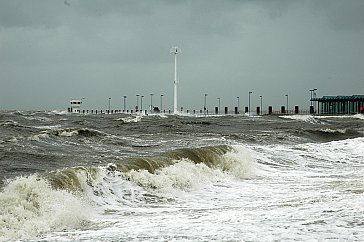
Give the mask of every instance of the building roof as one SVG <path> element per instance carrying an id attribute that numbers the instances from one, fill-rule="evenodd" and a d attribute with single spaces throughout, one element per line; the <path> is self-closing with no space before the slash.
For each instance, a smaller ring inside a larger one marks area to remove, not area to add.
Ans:
<path id="1" fill-rule="evenodd" d="M 342 96 L 338 95 L 340 96 L 324 96 L 320 98 L 313 98 L 309 100 L 312 101 L 325 101 L 329 102 L 342 101 L 364 101 L 364 95 L 358 95 L 346 96 Z"/>

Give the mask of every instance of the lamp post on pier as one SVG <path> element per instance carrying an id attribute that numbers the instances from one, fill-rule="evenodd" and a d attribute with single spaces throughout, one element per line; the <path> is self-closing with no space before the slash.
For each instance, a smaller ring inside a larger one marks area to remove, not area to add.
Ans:
<path id="1" fill-rule="evenodd" d="M 152 113 L 153 109 L 153 98 L 154 94 L 152 92 L 150 95 L 151 100 L 150 98 L 150 110 Z"/>
<path id="2" fill-rule="evenodd" d="M 124 112 L 126 112 L 126 100 L 127 96 L 123 96 L 124 100 Z"/>
<path id="3" fill-rule="evenodd" d="M 248 109 L 249 107 L 248 112 L 248 116 L 250 116 L 250 96 L 252 93 L 252 91 L 249 91 L 249 96 Z"/>
<path id="4" fill-rule="evenodd" d="M 316 98 L 316 92 L 314 91 L 317 91 L 317 88 L 314 88 L 313 91 L 313 98 Z M 313 111 L 315 114 L 315 108 L 314 106 Z M 314 105 L 316 101 L 314 101 L 313 103 Z M 318 110 L 319 112 L 319 107 L 317 108 Z"/>
<path id="5" fill-rule="evenodd" d="M 238 95 L 237 100 L 237 104 L 238 110 L 237 110 L 239 114 L 240 103 L 240 99 L 239 101 L 240 97 Z"/>
<path id="6" fill-rule="evenodd" d="M 137 94 L 136 97 L 137 103 L 135 108 L 136 110 L 136 112 L 138 112 L 139 104 L 139 96 L 141 95 Z"/>
<path id="7" fill-rule="evenodd" d="M 142 114 L 143 110 L 143 97 L 145 96 L 141 95 L 141 106 L 140 111 Z"/>
<path id="8" fill-rule="evenodd" d="M 314 109 L 313 102 L 315 101 L 312 101 L 313 97 L 316 97 L 316 93 L 314 92 L 318 89 L 316 88 L 308 90 L 310 91 L 310 113 L 314 113 L 315 112 Z"/>
<path id="9" fill-rule="evenodd" d="M 207 108 L 207 98 L 208 94 L 204 94 L 204 113 L 206 116 Z"/>
<path id="10" fill-rule="evenodd" d="M 165 95 L 161 94 L 160 97 L 161 95 L 160 104 L 160 112 L 162 112 L 163 108 L 163 96 Z"/>
<path id="11" fill-rule="evenodd" d="M 108 113 L 110 113 L 110 109 L 111 103 L 110 105 L 111 99 L 109 96 L 108 100 L 109 100 Z"/>
<path id="12" fill-rule="evenodd" d="M 262 106 L 262 102 L 263 96 L 262 95 L 258 96 L 260 97 L 260 113 L 263 114 Z"/>

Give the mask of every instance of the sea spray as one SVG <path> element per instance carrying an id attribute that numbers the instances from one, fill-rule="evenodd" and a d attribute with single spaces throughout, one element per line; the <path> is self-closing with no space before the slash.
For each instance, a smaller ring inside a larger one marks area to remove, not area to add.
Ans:
<path id="1" fill-rule="evenodd" d="M 76 228 L 82 225 L 88 219 L 89 208 L 86 202 L 80 197 L 65 190 L 61 190 L 53 189 L 49 183 L 44 179 L 36 175 L 32 175 L 28 177 L 19 177 L 8 183 L 0 194 L 0 226 L 0 241 L 35 238 L 35 236 L 52 231 L 59 231 L 71 228 Z"/>
<path id="2" fill-rule="evenodd" d="M 250 178 L 254 176 L 256 167 L 255 166 L 255 162 L 246 148 L 240 145 L 235 145 L 231 151 L 223 155 L 219 167 L 220 167 L 225 171 L 227 171 L 235 176 L 235 177 L 240 178 Z"/>

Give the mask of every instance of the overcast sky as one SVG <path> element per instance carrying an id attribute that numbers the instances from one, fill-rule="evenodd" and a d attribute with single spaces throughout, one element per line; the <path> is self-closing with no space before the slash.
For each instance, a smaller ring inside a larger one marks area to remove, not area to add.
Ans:
<path id="1" fill-rule="evenodd" d="M 171 46 L 179 46 L 183 52 L 178 56 L 179 106 L 188 109 L 202 109 L 204 100 L 204 93 L 208 93 L 207 102 L 210 109 L 218 104 L 217 98 L 221 97 L 221 106 L 235 107 L 240 96 L 240 107 L 248 105 L 248 92 L 252 91 L 251 99 L 252 107 L 259 105 L 259 96 L 263 95 L 263 106 L 273 105 L 277 109 L 286 103 L 285 94 L 289 95 L 290 106 L 299 105 L 304 109 L 308 109 L 311 88 L 318 88 L 317 95 L 341 95 L 364 94 L 364 0 L 183 0 L 179 1 L 163 0 L 107 0 L 0 0 L 0 109 L 43 110 L 65 110 L 69 105 L 70 98 L 84 98 L 84 109 L 107 108 L 110 96 L 112 108 L 123 109 L 123 96 L 127 95 L 127 108 L 136 106 L 136 94 L 144 95 L 143 105 L 150 105 L 150 93 L 154 93 L 153 104 L 159 106 L 160 94 L 164 94 L 163 107 L 172 109 L 174 58 L 170 51 Z"/>

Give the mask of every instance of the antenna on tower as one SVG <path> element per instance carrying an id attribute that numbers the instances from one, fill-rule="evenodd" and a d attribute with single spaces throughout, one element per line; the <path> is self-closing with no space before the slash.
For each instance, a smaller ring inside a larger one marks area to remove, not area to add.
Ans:
<path id="1" fill-rule="evenodd" d="M 180 48 L 176 46 L 170 49 L 170 53 L 174 54 L 175 60 L 174 77 L 174 113 L 175 115 L 178 111 L 177 102 L 177 86 L 178 82 L 177 75 L 177 54 L 178 54 L 182 53 Z"/>

